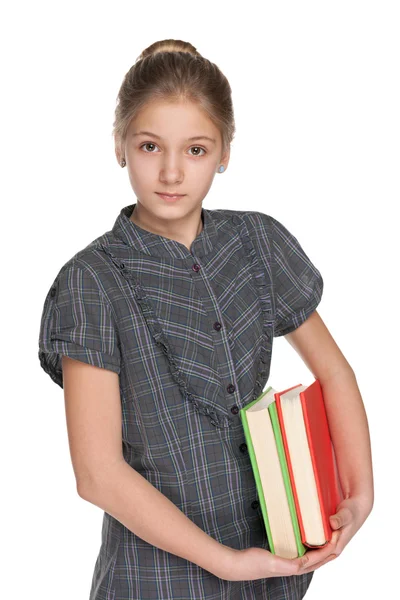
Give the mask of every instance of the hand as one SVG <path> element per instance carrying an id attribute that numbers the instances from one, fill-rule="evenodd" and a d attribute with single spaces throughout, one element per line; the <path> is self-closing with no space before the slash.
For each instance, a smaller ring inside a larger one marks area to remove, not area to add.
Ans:
<path id="1" fill-rule="evenodd" d="M 305 566 L 301 569 L 299 574 L 307 573 L 315 570 L 339 556 L 347 544 L 360 528 L 372 510 L 372 503 L 362 496 L 351 496 L 344 499 L 337 507 L 337 512 L 330 516 L 330 524 L 333 530 L 332 539 L 324 548 L 316 550 L 310 550 L 302 557 L 307 560 Z M 327 557 L 320 552 L 326 548 L 329 548 L 329 553 Z"/>
<path id="2" fill-rule="evenodd" d="M 211 571 L 218 577 L 229 581 L 240 581 L 282 576 L 288 576 L 301 574 L 301 569 L 303 562 L 304 556 L 293 559 L 286 559 L 273 554 L 267 550 L 257 547 L 253 547 L 242 550 L 238 550 L 225 546 L 225 550 L 215 570 Z"/>
<path id="3" fill-rule="evenodd" d="M 306 554 L 296 559 L 285 559 L 273 554 L 266 550 L 259 548 L 250 548 L 243 550 L 237 550 L 226 547 L 226 560 L 219 563 L 219 572 L 215 574 L 222 579 L 230 581 L 252 580 L 263 578 L 283 576 L 300 575 L 314 571 L 339 556 L 347 544 L 365 521 L 372 509 L 372 502 L 361 496 L 353 496 L 345 499 L 338 505 L 336 513 L 330 517 L 330 523 L 333 531 L 331 540 L 324 547 L 313 550 L 307 550 Z"/>

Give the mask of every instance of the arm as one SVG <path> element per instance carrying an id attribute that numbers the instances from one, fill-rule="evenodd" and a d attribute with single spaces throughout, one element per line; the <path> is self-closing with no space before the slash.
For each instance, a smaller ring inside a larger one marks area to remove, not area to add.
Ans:
<path id="1" fill-rule="evenodd" d="M 313 374 L 321 383 L 332 439 L 337 457 L 339 474 L 344 496 L 358 496 L 364 498 L 366 505 L 373 507 L 373 476 L 369 429 L 365 410 L 354 372 L 336 344 L 318 313 L 314 311 L 310 317 L 298 328 L 286 336 L 287 340 L 298 353 Z"/>
<path id="2" fill-rule="evenodd" d="M 67 427 L 72 461 L 79 495 L 114 517 L 126 527 L 148 543 L 188 560 L 213 573 L 224 572 L 226 561 L 234 551 L 208 535 L 196 525 L 172 502 L 124 460 L 122 450 L 119 381 L 117 373 L 62 356 Z"/>
<path id="3" fill-rule="evenodd" d="M 367 417 L 354 372 L 336 344 L 318 313 L 314 311 L 302 325 L 285 336 L 287 340 L 300 356 L 316 378 L 321 382 L 329 425 L 336 456 L 340 480 L 345 500 L 338 507 L 337 517 L 331 520 L 332 529 L 344 528 L 338 543 L 336 554 L 340 554 L 345 545 L 355 534 L 372 510 L 374 499 L 373 476 L 371 449 Z"/>

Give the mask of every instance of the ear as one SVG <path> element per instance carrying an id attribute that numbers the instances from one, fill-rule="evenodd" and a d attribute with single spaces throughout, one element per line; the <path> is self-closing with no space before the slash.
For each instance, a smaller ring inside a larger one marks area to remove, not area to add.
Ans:
<path id="1" fill-rule="evenodd" d="M 115 142 L 115 154 L 118 162 L 120 165 L 123 155 L 124 157 L 124 146 L 119 137 L 116 136 L 114 140 Z"/>
<path id="2" fill-rule="evenodd" d="M 223 153 L 219 162 L 225 166 L 225 171 L 229 163 L 230 155 L 230 145 L 227 150 Z"/>

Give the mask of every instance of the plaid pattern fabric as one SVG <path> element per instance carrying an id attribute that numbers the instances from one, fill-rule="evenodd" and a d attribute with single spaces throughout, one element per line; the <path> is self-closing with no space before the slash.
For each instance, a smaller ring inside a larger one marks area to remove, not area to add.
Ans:
<path id="1" fill-rule="evenodd" d="M 190 251 L 181 243 L 144 230 L 129 219 L 136 204 L 122 208 L 112 229 L 75 254 L 59 271 L 46 296 L 40 325 L 39 356 L 41 367 L 62 388 L 61 354 L 119 373 L 122 414 L 123 455 L 126 461 L 165 495 L 206 533 L 225 545 L 238 549 L 253 547 L 269 548 L 238 410 L 258 396 L 268 381 L 274 337 L 285 335 L 299 326 L 316 308 L 322 296 L 323 279 L 293 235 L 275 219 L 262 212 L 202 209 L 203 229 L 193 242 Z M 222 580 L 191 562 L 149 544 L 104 512 L 100 550 L 95 565 L 89 600 L 229 600 L 298 600 L 305 595 L 313 574 L 235 582 Z"/>

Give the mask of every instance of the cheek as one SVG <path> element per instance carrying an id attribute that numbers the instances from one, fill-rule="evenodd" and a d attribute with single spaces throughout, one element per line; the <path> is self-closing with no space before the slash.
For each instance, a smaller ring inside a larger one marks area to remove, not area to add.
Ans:
<path id="1" fill-rule="evenodd" d="M 149 164 L 149 161 L 144 161 L 136 158 L 131 160 L 129 164 L 129 174 L 132 186 L 135 185 L 135 187 L 146 187 L 154 182 L 155 171 L 154 164 L 153 166 Z"/>
<path id="2" fill-rule="evenodd" d="M 139 177 L 156 169 L 155 161 L 145 159 L 147 158 L 142 156 L 144 155 L 139 153 L 135 153 L 129 158 L 130 166 L 132 173 L 135 177 Z"/>
<path id="3" fill-rule="evenodd" d="M 217 168 L 215 164 L 215 160 L 208 159 L 196 159 L 198 160 L 189 161 L 185 168 L 188 175 L 189 173 L 194 179 L 211 182 Z"/>
<path id="4" fill-rule="evenodd" d="M 193 183 L 198 189 L 207 190 L 210 188 L 212 183 L 215 176 L 215 170 L 214 165 L 209 164 L 199 168 L 193 169 L 192 173 L 192 177 L 190 178 Z"/>

